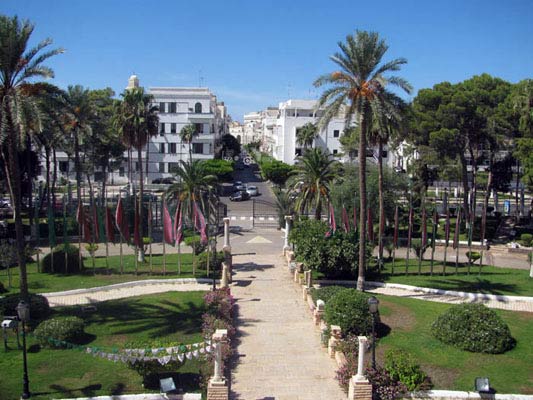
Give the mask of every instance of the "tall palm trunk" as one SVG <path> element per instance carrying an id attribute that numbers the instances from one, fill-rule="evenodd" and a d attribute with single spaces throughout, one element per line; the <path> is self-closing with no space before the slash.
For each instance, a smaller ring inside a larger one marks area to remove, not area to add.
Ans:
<path id="1" fill-rule="evenodd" d="M 359 260 L 357 286 L 357 290 L 362 291 L 364 290 L 365 277 L 365 270 L 366 226 L 367 203 L 366 182 L 366 150 L 367 142 L 366 138 L 368 105 L 365 101 L 360 118 L 360 129 L 359 152 L 359 178 L 360 200 L 360 212 L 359 221 L 360 225 L 359 234 Z"/>
<path id="2" fill-rule="evenodd" d="M 22 299 L 28 300 L 28 289 L 26 263 L 24 248 L 25 246 L 22 220 L 21 209 L 21 180 L 18 153 L 19 148 L 16 136 L 16 129 L 14 125 L 11 113 L 4 108 L 8 130 L 7 141 L 9 173 L 7 176 L 8 183 L 13 202 L 14 217 L 15 223 L 15 229 L 17 245 L 17 259 L 20 271 L 20 294 Z"/>
<path id="3" fill-rule="evenodd" d="M 378 176 L 379 210 L 379 219 L 378 242 L 378 251 L 379 269 L 381 270 L 383 263 L 383 247 L 384 213 L 383 178 L 383 161 L 382 157 L 383 147 L 383 141 L 380 139 L 378 142 Z"/>
<path id="4" fill-rule="evenodd" d="M 142 156 L 141 152 L 142 148 L 140 144 L 137 150 L 138 154 L 139 174 L 139 198 L 138 202 L 139 206 L 138 208 L 139 222 L 139 228 L 138 226 L 140 244 L 139 246 L 138 259 L 139 263 L 144 261 L 143 236 L 143 192 L 144 186 L 143 179 Z"/>

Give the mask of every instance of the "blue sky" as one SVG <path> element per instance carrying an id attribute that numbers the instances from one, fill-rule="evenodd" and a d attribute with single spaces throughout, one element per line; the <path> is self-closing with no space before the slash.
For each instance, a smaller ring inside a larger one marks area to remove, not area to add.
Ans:
<path id="1" fill-rule="evenodd" d="M 51 36 L 55 46 L 65 48 L 67 52 L 47 62 L 56 72 L 55 83 L 63 88 L 76 83 L 92 88 L 112 87 L 118 94 L 123 90 L 130 75 L 135 71 L 144 86 L 207 86 L 225 103 L 234 119 L 241 120 L 244 113 L 261 109 L 289 98 L 316 98 L 320 92 L 312 86 L 313 80 L 322 73 L 333 71 L 334 67 L 329 58 L 337 49 L 337 42 L 358 29 L 378 31 L 390 46 L 384 60 L 405 56 L 409 61 L 399 74 L 407 79 L 417 91 L 443 81 L 457 82 L 484 72 L 513 82 L 533 77 L 533 6 L 532 0 L 368 1 L 353 0 L 343 1 L 305 0 L 281 1 L 231 0 L 205 1 L 135 0 L 0 0 L 0 13 L 29 19 L 35 24 L 34 41 Z"/>

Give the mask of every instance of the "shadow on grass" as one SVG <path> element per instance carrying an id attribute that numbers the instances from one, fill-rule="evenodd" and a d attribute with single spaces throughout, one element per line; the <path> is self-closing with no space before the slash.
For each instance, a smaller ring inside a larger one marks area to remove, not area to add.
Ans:
<path id="1" fill-rule="evenodd" d="M 79 388 L 67 388 L 63 386 L 55 384 L 52 384 L 48 387 L 52 390 L 48 392 L 33 392 L 31 396 L 40 396 L 51 395 L 59 393 L 63 396 L 74 397 L 79 397 L 79 393 L 83 394 L 86 397 L 93 397 L 96 393 L 96 391 L 101 390 L 102 386 L 101 384 L 94 384 L 86 386 Z"/>

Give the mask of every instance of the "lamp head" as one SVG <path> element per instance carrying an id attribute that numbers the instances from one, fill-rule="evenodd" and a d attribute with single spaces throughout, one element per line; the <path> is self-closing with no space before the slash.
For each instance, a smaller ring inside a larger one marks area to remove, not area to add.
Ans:
<path id="1" fill-rule="evenodd" d="M 379 300 L 374 296 L 371 296 L 368 300 L 369 310 L 372 314 L 376 314 L 378 311 Z"/>
<path id="2" fill-rule="evenodd" d="M 23 300 L 21 300 L 17 306 L 16 308 L 18 316 L 21 321 L 26 322 L 30 320 L 30 308 L 28 303 L 27 303 Z"/>

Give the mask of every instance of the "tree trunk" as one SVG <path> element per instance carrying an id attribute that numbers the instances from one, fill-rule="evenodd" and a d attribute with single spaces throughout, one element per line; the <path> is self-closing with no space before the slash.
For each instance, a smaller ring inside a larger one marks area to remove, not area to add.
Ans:
<path id="1" fill-rule="evenodd" d="M 379 204 L 379 219 L 378 242 L 378 251 L 379 269 L 381 270 L 383 263 L 383 247 L 384 213 L 384 209 L 383 186 L 383 166 L 382 161 L 383 141 L 380 139 L 378 142 L 378 182 Z"/>
<path id="2" fill-rule="evenodd" d="M 16 239 L 17 243 L 17 259 L 20 271 L 20 292 L 21 298 L 27 301 L 29 300 L 28 291 L 27 275 L 25 253 L 25 246 L 21 210 L 21 180 L 18 153 L 19 148 L 16 133 L 16 129 L 13 122 L 11 113 L 4 107 L 8 129 L 7 140 L 9 173 L 7 175 L 7 179 L 12 199 L 14 214 Z"/>
<path id="3" fill-rule="evenodd" d="M 83 207 L 81 192 L 81 180 L 82 182 L 79 149 L 79 140 L 78 136 L 79 132 L 77 128 L 75 128 L 74 133 L 74 148 L 75 166 L 75 170 L 77 189 L 77 197 L 79 206 Z M 82 249 L 81 245 L 82 237 L 82 224 L 78 222 L 78 249 L 79 255 L 78 259 L 79 265 L 80 271 L 82 267 Z"/>
<path id="4" fill-rule="evenodd" d="M 366 224 L 367 204 L 366 181 L 366 150 L 367 110 L 368 106 L 365 102 L 360 118 L 360 128 L 359 151 L 359 179 L 360 201 L 360 211 L 359 223 L 360 227 L 359 232 L 359 260 L 357 286 L 357 290 L 362 291 L 364 290 L 365 277 L 365 265 L 366 261 L 365 257 L 366 239 Z"/>

